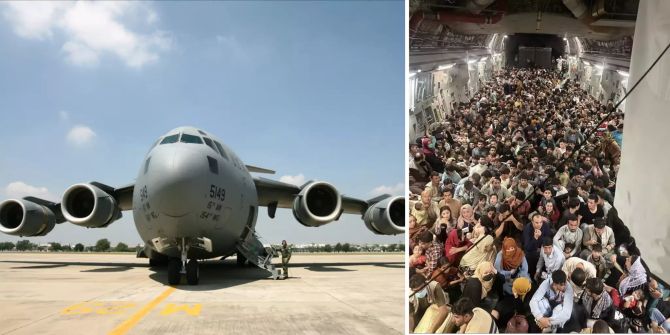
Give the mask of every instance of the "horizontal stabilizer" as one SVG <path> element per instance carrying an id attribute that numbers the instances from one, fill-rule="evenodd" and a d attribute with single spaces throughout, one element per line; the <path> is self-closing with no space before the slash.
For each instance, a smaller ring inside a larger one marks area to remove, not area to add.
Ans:
<path id="1" fill-rule="evenodd" d="M 245 165 L 248 171 L 250 172 L 261 173 L 270 174 L 274 174 L 277 173 L 273 170 L 263 168 L 250 165 Z"/>

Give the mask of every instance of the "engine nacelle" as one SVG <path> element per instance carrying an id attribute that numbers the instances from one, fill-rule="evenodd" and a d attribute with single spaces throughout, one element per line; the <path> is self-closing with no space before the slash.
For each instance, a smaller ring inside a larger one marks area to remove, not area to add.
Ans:
<path id="1" fill-rule="evenodd" d="M 317 227 L 331 222 L 337 219 L 341 213 L 342 209 L 342 202 L 340 194 L 335 187 L 328 183 L 324 182 L 312 182 L 302 188 L 298 196 L 294 199 L 293 206 L 293 212 L 294 216 L 302 225 L 310 227 Z"/>
<path id="2" fill-rule="evenodd" d="M 366 210 L 363 218 L 367 228 L 376 234 L 387 235 L 391 235 L 400 234 L 405 232 L 405 197 L 397 196 L 395 197 L 390 197 L 375 204 Z"/>
<path id="3" fill-rule="evenodd" d="M 18 236 L 43 236 L 50 232 L 54 227 L 56 223 L 56 216 L 49 208 L 27 200 L 11 199 L 0 203 L 0 232 L 11 235 Z"/>
<path id="4" fill-rule="evenodd" d="M 61 207 L 64 218 L 71 223 L 88 228 L 97 228 L 104 227 L 121 217 L 121 212 L 114 197 L 94 185 L 88 184 L 76 184 L 67 189 L 63 195 Z"/>

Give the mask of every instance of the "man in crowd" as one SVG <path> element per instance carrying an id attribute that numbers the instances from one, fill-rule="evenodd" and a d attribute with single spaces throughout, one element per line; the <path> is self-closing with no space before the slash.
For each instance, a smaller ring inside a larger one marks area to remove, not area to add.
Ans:
<path id="1" fill-rule="evenodd" d="M 593 246 L 592 251 L 587 260 L 587 261 L 593 265 L 596 270 L 596 277 L 602 280 L 607 279 L 610 274 L 610 269 L 612 268 L 612 264 L 608 258 L 602 256 L 602 247 L 599 243 Z"/>
<path id="2" fill-rule="evenodd" d="M 469 176 L 471 176 L 476 173 L 480 175 L 485 171 L 489 168 L 488 167 L 485 156 L 483 155 L 478 157 L 478 164 L 472 166 L 469 171 Z"/>
<path id="3" fill-rule="evenodd" d="M 504 203 L 499 206 L 498 211 L 498 215 L 496 216 L 494 221 L 495 235 L 499 240 L 503 240 L 506 237 L 511 237 L 521 241 L 521 236 L 523 229 L 523 224 L 513 215 L 511 215 L 511 210 L 508 204 Z"/>
<path id="4" fill-rule="evenodd" d="M 482 194 L 487 196 L 496 195 L 498 201 L 502 202 L 510 196 L 509 191 L 505 188 L 501 186 L 501 182 L 499 177 L 492 177 L 489 182 L 482 187 L 481 192 Z"/>
<path id="5" fill-rule="evenodd" d="M 419 226 L 432 226 L 433 222 L 429 222 L 431 217 L 433 221 L 439 216 L 439 208 L 437 203 L 432 201 L 431 194 L 431 190 L 424 190 L 421 194 L 420 201 L 410 201 L 410 213 L 416 220 L 416 221 Z"/>
<path id="6" fill-rule="evenodd" d="M 584 285 L 587 279 L 596 277 L 596 270 L 594 265 L 578 257 L 571 257 L 566 259 L 561 269 L 567 274 L 569 284 L 572 286 L 575 294 L 575 299 L 578 299 L 582 293 Z"/>
<path id="7" fill-rule="evenodd" d="M 429 277 L 432 273 L 438 266 L 438 262 L 440 258 L 445 256 L 444 251 L 444 246 L 440 242 L 436 241 L 433 234 L 429 231 L 424 231 L 419 237 L 419 244 L 424 251 L 424 254 L 426 257 L 425 265 L 423 269 L 417 269 L 416 272 L 421 274 L 425 277 Z"/>
<path id="8" fill-rule="evenodd" d="M 543 241 L 547 238 L 551 239 L 551 230 L 548 223 L 542 215 L 535 213 L 531 218 L 532 223 L 525 226 L 523 232 L 523 243 L 525 254 L 529 267 L 529 273 L 536 273 L 535 268 L 539 260 Z"/>
<path id="9" fill-rule="evenodd" d="M 598 204 L 598 196 L 595 194 L 589 194 L 586 207 L 581 207 L 578 213 L 577 212 L 580 223 L 580 225 L 584 230 L 584 227 L 588 225 L 593 224 L 593 220 L 597 218 L 604 218 L 604 212 L 602 208 Z"/>
<path id="10" fill-rule="evenodd" d="M 475 206 L 480 196 L 480 191 L 474 185 L 473 181 L 468 179 L 464 183 L 457 186 L 455 193 L 455 198 L 463 204 L 469 204 Z"/>
<path id="11" fill-rule="evenodd" d="M 458 333 L 498 333 L 498 329 L 494 319 L 487 311 L 475 306 L 469 298 L 461 298 L 453 307 L 452 311 L 451 311 L 454 323 L 459 330 Z"/>
<path id="12" fill-rule="evenodd" d="M 553 238 L 554 244 L 560 251 L 564 253 L 565 259 L 576 255 L 580 255 L 583 238 L 583 231 L 579 228 L 578 219 L 575 214 L 570 213 L 566 215 L 567 224 L 558 229 Z M 566 245 L 570 246 L 567 253 L 566 251 Z"/>
<path id="13" fill-rule="evenodd" d="M 563 264 L 565 260 L 563 253 L 553 246 L 553 240 L 550 238 L 544 238 L 542 245 L 542 252 L 538 261 L 535 274 L 535 280 L 539 282 L 540 281 L 547 278 L 554 272 L 561 269 Z"/>
<path id="14" fill-rule="evenodd" d="M 456 219 L 459 217 L 460 209 L 462 205 L 459 200 L 453 198 L 453 191 L 450 189 L 446 189 L 442 192 L 443 198 L 439 201 L 438 206 L 440 208 L 444 206 L 448 206 L 450 210 L 452 219 Z"/>
<path id="15" fill-rule="evenodd" d="M 572 313 L 574 294 L 571 286 L 567 284 L 567 275 L 561 270 L 556 270 L 546 279 L 540 285 L 530 301 L 530 308 L 538 327 L 544 331 L 549 329 L 554 331 L 562 327 L 570 318 Z"/>
<path id="16" fill-rule="evenodd" d="M 424 189 L 424 190 L 429 192 L 430 197 L 434 202 L 438 202 L 441 198 L 440 185 L 441 187 L 441 179 L 440 174 L 434 171 L 431 174 L 431 182 L 427 183 Z"/>
<path id="17" fill-rule="evenodd" d="M 592 252 L 593 247 L 598 244 L 602 246 L 604 256 L 609 257 L 614 254 L 615 241 L 612 229 L 606 225 L 605 220 L 601 218 L 597 218 L 592 225 L 587 226 L 584 231 L 583 242 L 584 249 L 581 254 L 581 258 L 587 259 Z"/>

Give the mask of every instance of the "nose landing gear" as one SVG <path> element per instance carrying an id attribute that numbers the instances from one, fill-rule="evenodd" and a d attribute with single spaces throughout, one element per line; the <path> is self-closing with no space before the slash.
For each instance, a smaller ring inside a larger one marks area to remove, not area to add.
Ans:
<path id="1" fill-rule="evenodd" d="M 199 264 L 197 259 L 192 259 L 188 260 L 188 256 L 189 244 L 186 243 L 186 239 L 182 239 L 181 243 L 178 247 L 181 253 L 181 258 L 171 257 L 168 262 L 168 283 L 171 285 L 176 285 L 180 283 L 182 275 L 186 276 L 187 283 L 190 285 L 197 285 L 199 282 Z"/>

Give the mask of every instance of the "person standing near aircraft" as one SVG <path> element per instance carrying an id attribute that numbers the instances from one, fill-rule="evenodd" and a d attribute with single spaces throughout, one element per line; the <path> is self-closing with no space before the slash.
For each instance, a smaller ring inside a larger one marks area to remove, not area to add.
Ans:
<path id="1" fill-rule="evenodd" d="M 284 279 L 288 278 L 288 264 L 291 257 L 291 249 L 288 245 L 286 241 L 287 240 L 282 240 L 282 247 L 280 251 L 282 255 L 282 265 L 283 279 Z"/>

